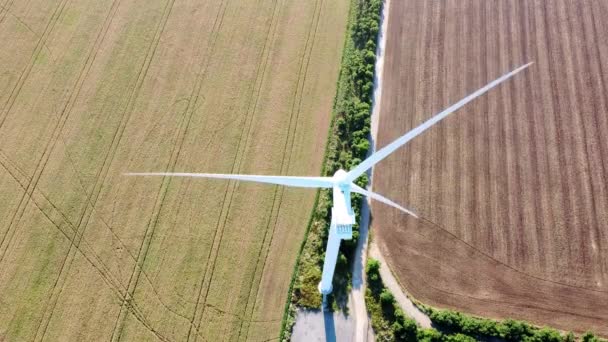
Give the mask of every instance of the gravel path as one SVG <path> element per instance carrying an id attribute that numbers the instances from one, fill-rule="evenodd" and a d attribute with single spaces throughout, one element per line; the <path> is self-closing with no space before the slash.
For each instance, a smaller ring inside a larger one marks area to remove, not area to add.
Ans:
<path id="1" fill-rule="evenodd" d="M 431 321 L 428 316 L 418 309 L 407 296 L 394 276 L 375 242 L 371 242 L 369 249 L 369 256 L 379 261 L 381 265 L 380 272 L 381 277 L 384 284 L 393 294 L 399 305 L 407 315 L 411 317 L 423 328 L 431 328 Z"/>
<path id="2" fill-rule="evenodd" d="M 324 312 L 320 310 L 311 311 L 307 310 L 299 310 L 297 314 L 297 320 L 293 330 L 291 340 L 295 342 L 310 342 L 317 341 L 340 342 L 348 342 L 353 341 L 355 332 L 353 316 L 347 316 L 339 312 Z"/>

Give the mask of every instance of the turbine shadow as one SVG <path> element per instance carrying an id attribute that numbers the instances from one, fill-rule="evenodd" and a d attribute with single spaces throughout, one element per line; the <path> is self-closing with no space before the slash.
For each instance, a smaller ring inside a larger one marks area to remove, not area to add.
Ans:
<path id="1" fill-rule="evenodd" d="M 336 336 L 336 332 L 333 312 L 329 311 L 325 311 L 323 312 L 324 318 L 324 322 L 325 340 L 328 342 L 336 342 L 337 340 Z"/>

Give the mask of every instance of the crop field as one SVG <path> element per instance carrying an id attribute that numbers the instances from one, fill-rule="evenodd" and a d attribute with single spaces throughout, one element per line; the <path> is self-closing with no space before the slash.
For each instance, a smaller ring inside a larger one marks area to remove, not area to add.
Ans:
<path id="1" fill-rule="evenodd" d="M 190 340 L 270 340 L 278 337 L 292 271 L 314 200 L 315 192 L 213 180 L 122 176 L 124 172 L 172 171 L 306 175 L 319 175 L 328 128 L 348 15 L 349 1 L 111 0 L 0 0 L 0 341 Z"/>
<path id="2" fill-rule="evenodd" d="M 417 220 L 382 205 L 373 205 L 373 230 L 379 246 L 404 288 L 421 302 L 494 318 L 513 318 L 575 331 L 593 330 L 604 336 L 608 334 L 608 67 L 608 3 L 604 1 L 428 1 L 406 0 L 391 2 L 378 142 L 380 148 L 444 108 L 503 74 L 530 61 L 536 62 L 531 68 L 461 110 L 381 163 L 374 171 L 374 190 L 416 210 L 424 218 Z"/>

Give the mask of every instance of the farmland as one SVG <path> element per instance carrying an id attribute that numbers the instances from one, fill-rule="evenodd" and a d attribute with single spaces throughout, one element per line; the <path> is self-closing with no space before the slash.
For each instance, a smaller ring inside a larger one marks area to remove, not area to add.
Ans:
<path id="1" fill-rule="evenodd" d="M 266 340 L 278 337 L 291 274 L 315 197 L 312 191 L 230 182 L 186 179 L 124 177 L 122 173 L 132 171 L 173 171 L 317 175 L 320 171 L 348 15 L 348 1 L 298 1 L 88 0 L 2 0 L 0 4 L 0 249 L 0 340 L 240 340 Z"/>
<path id="2" fill-rule="evenodd" d="M 606 1 L 405 1 L 391 1 L 382 101 L 377 145 L 381 147 L 449 105 L 504 73 L 530 61 L 536 62 L 529 70 L 469 105 L 389 157 L 374 169 L 374 190 L 416 210 L 423 218 L 418 220 L 381 205 L 373 205 L 373 232 L 381 250 L 405 289 L 417 299 L 429 304 L 494 318 L 514 318 L 573 331 L 592 330 L 608 336 L 608 107 L 608 25 L 604 19 L 608 16 Z"/>

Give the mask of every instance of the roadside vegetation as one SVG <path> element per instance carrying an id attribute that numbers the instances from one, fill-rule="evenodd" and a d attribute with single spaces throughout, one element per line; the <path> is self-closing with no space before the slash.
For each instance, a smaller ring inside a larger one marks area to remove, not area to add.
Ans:
<path id="1" fill-rule="evenodd" d="M 348 35 L 345 45 L 340 77 L 334 107 L 332 123 L 327 148 L 323 175 L 332 175 L 339 169 L 348 170 L 363 160 L 368 152 L 370 145 L 368 138 L 370 131 L 370 120 L 376 44 L 382 2 L 378 0 L 367 0 L 363 1 L 353 1 L 350 17 Z M 306 244 L 299 263 L 299 271 L 295 281 L 293 301 L 300 307 L 319 309 L 323 301 L 317 287 L 321 277 L 325 246 L 331 218 L 332 197 L 330 191 L 321 191 L 317 203 Z M 334 291 L 332 300 L 338 308 L 345 305 L 351 277 L 350 267 L 359 235 L 357 224 L 353 229 L 353 239 L 342 243 L 334 278 Z M 361 195 L 353 194 L 353 208 L 358 218 L 361 208 Z M 361 186 L 366 186 L 368 180 L 365 175 L 356 182 Z"/>
<path id="2" fill-rule="evenodd" d="M 573 333 L 562 334 L 557 330 L 545 327 L 540 328 L 527 323 L 510 319 L 499 321 L 475 317 L 449 310 L 439 310 L 423 305 L 419 305 L 424 312 L 428 315 L 437 329 L 425 329 L 418 327 L 415 321 L 407 316 L 399 307 L 395 300 L 393 295 L 384 285 L 379 273 L 380 265 L 379 261 L 370 258 L 367 262 L 366 271 L 368 286 L 366 290 L 366 305 L 371 318 L 371 323 L 378 341 L 435 341 L 439 342 L 491 340 L 496 339 L 504 341 L 553 342 L 570 342 L 574 341 L 593 342 L 601 342 L 605 341 L 588 332 L 577 339 Z"/>
<path id="3" fill-rule="evenodd" d="M 368 138 L 370 132 L 373 83 L 376 57 L 375 53 L 379 29 L 382 0 L 352 0 L 349 16 L 347 35 L 343 51 L 342 63 L 336 94 L 322 172 L 323 175 L 330 176 L 340 169 L 348 170 L 362 161 L 368 153 L 370 146 Z M 320 309 L 322 304 L 322 297 L 317 290 L 321 278 L 325 247 L 330 225 L 332 201 L 331 192 L 327 190 L 321 190 L 318 195 L 304 243 L 295 268 L 282 326 L 281 340 L 288 339 L 295 320 L 295 308 Z M 357 223 L 353 228 L 353 240 L 342 242 L 333 282 L 333 292 L 328 299 L 334 309 L 344 309 L 351 282 L 351 266 L 359 234 L 359 228 Z M 362 196 L 353 193 L 352 202 L 353 209 L 359 218 Z M 367 175 L 363 175 L 355 182 L 364 188 L 368 181 Z"/>

